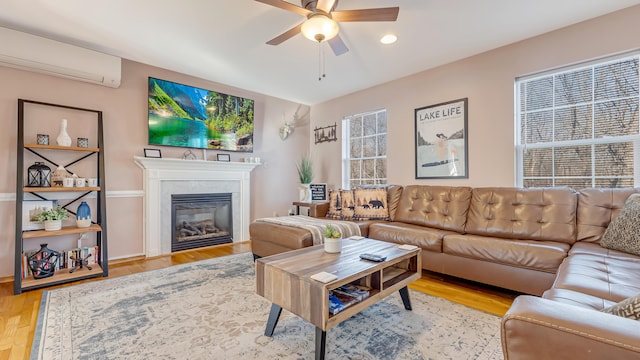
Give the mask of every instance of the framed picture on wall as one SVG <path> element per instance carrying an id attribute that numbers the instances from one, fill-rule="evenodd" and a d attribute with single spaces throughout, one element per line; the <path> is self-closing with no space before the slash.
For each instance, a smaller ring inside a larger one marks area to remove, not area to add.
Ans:
<path id="1" fill-rule="evenodd" d="M 467 131 L 468 115 L 468 98 L 465 98 L 427 106 L 415 109 L 415 179 L 450 178 L 468 178 L 468 135 Z"/>

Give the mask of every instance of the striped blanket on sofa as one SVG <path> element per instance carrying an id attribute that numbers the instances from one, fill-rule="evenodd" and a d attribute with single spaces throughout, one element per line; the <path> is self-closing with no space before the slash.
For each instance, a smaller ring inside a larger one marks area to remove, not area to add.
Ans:
<path id="1" fill-rule="evenodd" d="M 357 235 L 360 235 L 360 227 L 355 223 L 347 221 L 333 220 L 320 218 L 316 218 L 302 215 L 295 215 L 297 216 L 275 217 L 257 219 L 256 222 L 266 222 L 286 226 L 301 228 L 309 231 L 312 235 L 314 245 L 324 244 L 324 234 L 326 225 L 331 225 L 340 232 L 342 238 L 346 238 Z"/>

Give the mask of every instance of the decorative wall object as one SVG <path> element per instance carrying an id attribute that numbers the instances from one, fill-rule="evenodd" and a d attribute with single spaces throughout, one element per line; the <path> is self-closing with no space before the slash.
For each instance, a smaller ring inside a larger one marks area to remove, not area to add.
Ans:
<path id="1" fill-rule="evenodd" d="M 416 162 L 415 179 L 448 178 L 468 178 L 468 137 L 467 132 L 468 112 L 467 107 L 469 98 L 465 98 L 428 106 L 415 109 L 415 156 Z"/>
<path id="2" fill-rule="evenodd" d="M 217 154 L 217 161 L 226 162 L 230 162 L 230 155 L 228 154 Z"/>
<path id="3" fill-rule="evenodd" d="M 315 144 L 326 142 L 337 141 L 337 135 L 336 131 L 337 125 L 335 122 L 334 125 L 323 127 L 318 128 L 318 127 L 314 128 L 315 140 Z"/>
<path id="4" fill-rule="evenodd" d="M 71 146 L 72 140 L 67 131 L 67 119 L 62 119 L 61 122 L 61 127 L 60 132 L 56 140 L 57 141 L 57 145 L 62 146 Z"/>
<path id="5" fill-rule="evenodd" d="M 294 125 L 292 124 L 286 123 L 280 127 L 279 130 L 279 135 L 282 141 L 283 140 L 284 141 L 286 139 L 292 134 L 294 129 Z"/>

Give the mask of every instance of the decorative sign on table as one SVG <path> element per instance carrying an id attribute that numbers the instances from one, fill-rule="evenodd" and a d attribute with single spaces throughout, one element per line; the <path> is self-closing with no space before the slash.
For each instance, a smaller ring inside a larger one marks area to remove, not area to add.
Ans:
<path id="1" fill-rule="evenodd" d="M 309 185 L 311 193 L 311 200 L 314 201 L 326 201 L 327 199 L 327 185 L 326 183 L 324 184 L 311 184 Z"/>
<path id="2" fill-rule="evenodd" d="M 467 109 L 468 99 L 464 98 L 447 102 L 415 109 L 415 161 L 415 179 L 444 178 L 468 178 L 468 143 L 467 123 L 468 113 Z"/>

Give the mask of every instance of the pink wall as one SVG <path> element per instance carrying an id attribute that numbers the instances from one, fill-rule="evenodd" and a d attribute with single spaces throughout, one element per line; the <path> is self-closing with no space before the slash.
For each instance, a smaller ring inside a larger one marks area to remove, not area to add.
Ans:
<path id="1" fill-rule="evenodd" d="M 150 76 L 249 98 L 255 99 L 255 120 L 254 153 L 231 153 L 231 161 L 237 161 L 242 157 L 256 156 L 262 158 L 264 165 L 257 167 L 251 174 L 251 219 L 279 214 L 284 216 L 298 195 L 295 165 L 300 153 L 307 153 L 309 144 L 309 120 L 301 126 L 285 141 L 279 140 L 278 129 L 283 123 L 283 114 L 290 118 L 296 112 L 309 114 L 309 107 L 251 92 L 130 61 L 123 60 L 121 88 L 115 89 L 0 66 L 0 160 L 0 229 L 0 277 L 13 275 L 14 240 L 17 119 L 17 99 L 21 98 L 94 109 L 103 111 L 104 121 L 109 258 L 122 258 L 143 254 L 142 224 L 143 220 L 142 170 L 134 164 L 133 156 L 143 156 L 143 148 L 147 146 L 147 77 Z M 181 158 L 186 149 L 180 148 L 161 147 L 163 157 Z M 50 135 L 50 141 L 54 142 L 58 132 L 43 123 Z M 69 131 L 74 141 L 81 129 L 69 127 Z M 59 119 L 56 113 L 53 128 L 59 129 Z M 215 159 L 215 151 L 207 151 L 208 159 Z M 202 150 L 192 150 L 201 159 Z M 35 243 L 29 247 L 37 248 Z"/>
<path id="2" fill-rule="evenodd" d="M 394 81 L 313 106 L 311 112 L 311 128 L 325 126 L 337 121 L 339 125 L 344 116 L 385 108 L 388 112 L 388 168 L 389 184 L 422 184 L 488 186 L 515 186 L 514 127 L 514 81 L 517 76 L 640 47 L 639 29 L 640 5 L 631 8 L 562 29 Z M 469 145 L 469 179 L 415 180 L 414 109 L 425 106 L 466 97 L 469 99 L 469 123 L 468 127 Z M 341 182 L 341 169 L 340 165 L 341 147 L 340 141 L 311 146 L 314 157 L 319 161 L 321 180 L 339 188 Z"/>

